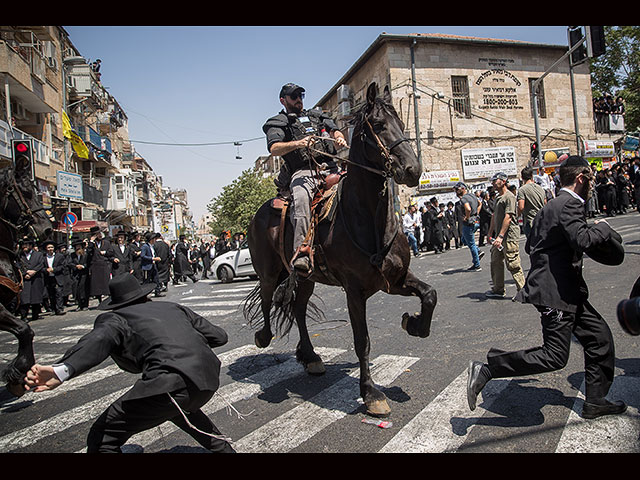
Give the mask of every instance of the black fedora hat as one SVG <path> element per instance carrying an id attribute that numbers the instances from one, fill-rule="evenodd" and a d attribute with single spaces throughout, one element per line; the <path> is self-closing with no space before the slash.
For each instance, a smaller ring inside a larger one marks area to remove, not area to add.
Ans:
<path id="1" fill-rule="evenodd" d="M 132 274 L 126 273 L 113 278 L 109 283 L 110 297 L 98 306 L 98 310 L 111 310 L 126 305 L 147 295 L 156 288 L 156 284 L 153 283 L 142 285 L 139 282 Z"/>
<path id="2" fill-rule="evenodd" d="M 622 238 L 615 230 L 611 229 L 611 236 L 608 241 L 597 245 L 585 251 L 585 252 L 590 258 L 599 263 L 610 266 L 617 266 L 623 263 L 625 254 Z"/>

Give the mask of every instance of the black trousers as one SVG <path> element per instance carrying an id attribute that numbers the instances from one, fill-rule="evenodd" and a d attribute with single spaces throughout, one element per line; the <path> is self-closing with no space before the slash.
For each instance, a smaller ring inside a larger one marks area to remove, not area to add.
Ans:
<path id="1" fill-rule="evenodd" d="M 154 292 L 155 294 L 159 294 L 161 290 L 161 284 L 159 278 L 157 267 L 155 265 L 149 270 L 143 270 L 144 277 L 143 284 L 152 283 L 156 285 Z"/>
<path id="2" fill-rule="evenodd" d="M 235 453 L 229 442 L 200 433 L 189 426 L 176 406 L 171 400 L 168 393 L 148 397 L 122 401 L 122 397 L 118 399 L 103 412 L 90 429 L 87 441 L 87 453 L 121 453 L 121 448 L 131 436 L 158 426 L 165 422 L 170 421 L 193 438 L 201 445 L 212 452 L 221 453 Z M 211 398 L 215 392 L 209 391 L 202 391 L 192 386 L 174 391 L 170 394 L 176 401 L 194 427 L 203 432 L 221 435 L 218 429 L 201 409 Z"/>
<path id="3" fill-rule="evenodd" d="M 45 286 L 48 294 L 50 306 L 56 313 L 60 312 L 64 310 L 63 301 L 63 287 L 58 285 L 55 277 L 50 276 L 46 275 L 45 278 Z"/>
<path id="4" fill-rule="evenodd" d="M 575 314 L 545 307 L 536 307 L 541 315 L 543 345 L 528 349 L 510 352 L 492 349 L 487 353 L 488 366 L 493 378 L 499 378 L 537 374 L 559 370 L 565 367 L 568 361 L 572 333 L 578 339 L 584 350 L 586 397 L 587 403 L 605 399 L 613 382 L 615 357 L 613 337 L 610 328 L 593 306 L 586 301 Z"/>

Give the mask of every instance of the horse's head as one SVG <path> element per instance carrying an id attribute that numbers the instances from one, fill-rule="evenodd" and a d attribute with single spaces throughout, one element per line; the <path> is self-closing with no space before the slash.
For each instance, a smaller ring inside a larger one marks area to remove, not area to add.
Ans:
<path id="1" fill-rule="evenodd" d="M 35 186 L 31 178 L 31 165 L 29 159 L 22 156 L 17 156 L 14 167 L 5 169 L 0 179 L 3 195 L 0 199 L 0 215 L 6 224 L 12 227 L 18 235 L 27 235 L 33 237 L 35 241 L 41 241 L 50 237 L 53 231 L 53 225 L 43 206 L 39 200 Z"/>
<path id="2" fill-rule="evenodd" d="M 363 139 L 365 155 L 371 166 L 394 178 L 397 183 L 413 187 L 417 185 L 422 172 L 422 167 L 410 143 L 409 139 L 404 136 L 404 125 L 392 105 L 390 91 L 385 87 L 382 97 L 378 97 L 378 91 L 376 83 L 372 83 L 367 90 L 366 102 L 357 121 L 356 127 L 354 131 L 354 139 Z"/>

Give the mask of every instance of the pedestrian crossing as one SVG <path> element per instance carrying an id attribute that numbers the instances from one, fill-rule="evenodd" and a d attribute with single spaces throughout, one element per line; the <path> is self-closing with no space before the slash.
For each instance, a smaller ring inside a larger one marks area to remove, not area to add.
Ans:
<path id="1" fill-rule="evenodd" d="M 338 370 L 343 374 L 331 376 L 315 393 L 302 397 L 288 391 L 288 385 L 310 379 L 297 361 L 290 345 L 260 349 L 250 343 L 217 353 L 224 367 L 244 366 L 233 374 L 223 373 L 220 389 L 202 410 L 209 416 L 225 414 L 229 424 L 238 423 L 243 428 L 221 428 L 224 434 L 231 437 L 233 446 L 239 453 L 288 453 L 300 449 L 350 422 L 366 417 L 359 393 L 359 371 L 352 348 L 315 347 L 330 372 Z M 51 392 L 27 393 L 22 398 L 0 401 L 0 453 L 32 451 L 50 440 L 73 436 L 85 438 L 91 423 L 116 399 L 128 390 L 133 381 L 126 382 L 125 373 L 108 361 Z M 453 373 L 453 380 L 409 418 L 404 418 L 402 404 L 392 405 L 391 428 L 383 430 L 358 422 L 356 427 L 365 444 L 371 439 L 371 453 L 453 453 L 464 449 L 483 417 L 492 415 L 498 403 L 508 401 L 512 380 L 504 379 L 489 382 L 479 397 L 477 410 L 470 412 L 466 398 L 467 368 Z M 635 399 L 640 387 L 640 377 L 617 375 L 610 397 L 625 400 L 630 406 L 624 415 L 590 420 L 581 419 L 584 385 L 579 388 L 553 449 L 557 453 L 582 452 L 640 452 L 640 416 Z M 383 389 L 408 381 L 409 372 L 421 368 L 419 356 L 382 354 L 372 359 L 370 367 L 374 383 Z M 132 437 L 122 449 L 125 453 L 162 451 L 167 439 L 196 446 L 195 442 L 170 423 L 166 423 Z M 217 296 L 185 295 L 179 301 L 202 314 L 216 307 L 237 311 L 251 285 L 230 289 Z M 36 338 L 38 342 L 57 345 L 73 344 L 92 328 L 92 321 L 86 324 L 60 327 L 59 334 Z M 14 355 L 14 345 L 4 337 L 0 339 L 0 360 L 7 361 Z M 57 360 L 61 354 L 37 354 L 37 362 L 46 364 Z M 285 393 L 280 402 L 268 402 L 264 396 L 283 389 Z M 96 394 L 80 404 L 68 401 L 75 395 L 92 393 Z M 86 450 L 76 443 L 69 453 L 80 453 Z M 347 443 L 337 447 L 344 452 L 352 452 L 352 446 Z M 26 412 L 14 426 L 11 422 L 21 412 Z M 384 431 L 384 443 L 378 441 Z"/>

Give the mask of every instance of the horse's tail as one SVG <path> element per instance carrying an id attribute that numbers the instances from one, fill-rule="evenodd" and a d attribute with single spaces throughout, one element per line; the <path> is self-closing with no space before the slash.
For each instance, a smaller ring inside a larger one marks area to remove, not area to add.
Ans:
<path id="1" fill-rule="evenodd" d="M 269 306 L 269 320 L 274 329 L 276 334 L 280 337 L 286 336 L 290 331 L 296 321 L 294 307 L 294 302 L 296 294 L 297 277 L 294 271 L 282 281 L 275 290 Z M 249 325 L 253 328 L 261 328 L 265 322 L 262 306 L 262 291 L 260 281 L 255 288 L 246 296 L 243 306 L 243 314 Z M 318 321 L 323 318 L 323 313 L 313 302 L 309 301 L 307 307 L 307 318 Z"/>

